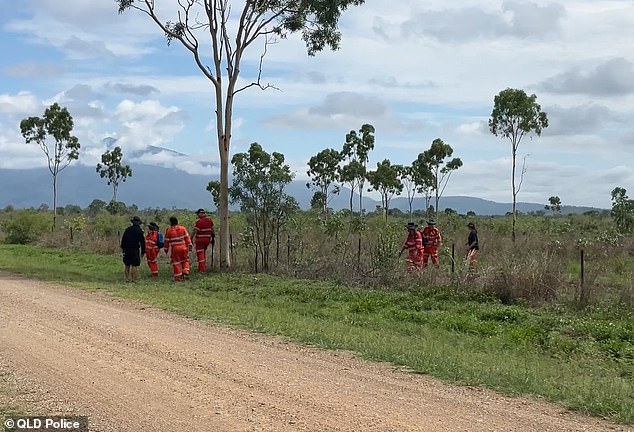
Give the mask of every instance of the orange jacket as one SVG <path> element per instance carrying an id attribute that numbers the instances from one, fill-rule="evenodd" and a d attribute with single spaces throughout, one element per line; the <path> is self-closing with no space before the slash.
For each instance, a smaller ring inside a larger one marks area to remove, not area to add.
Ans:
<path id="1" fill-rule="evenodd" d="M 434 226 L 432 227 L 428 226 L 423 229 L 422 233 L 423 239 L 423 243 L 427 248 L 431 248 L 436 249 L 442 247 L 442 239 L 440 231 Z"/>
<path id="2" fill-rule="evenodd" d="M 166 253 L 170 246 L 174 248 L 181 245 L 191 247 L 192 243 L 188 232 L 185 227 L 179 225 L 175 225 L 168 228 L 165 235 L 164 244 L 164 249 Z"/>
<path id="3" fill-rule="evenodd" d="M 210 241 L 213 236 L 214 238 L 214 225 L 212 220 L 208 216 L 203 216 L 198 219 L 195 223 L 194 228 L 194 240 L 203 240 Z"/>

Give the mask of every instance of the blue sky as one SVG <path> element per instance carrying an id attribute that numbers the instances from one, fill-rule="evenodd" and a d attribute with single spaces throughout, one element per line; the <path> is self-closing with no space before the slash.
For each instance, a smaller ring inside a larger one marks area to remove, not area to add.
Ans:
<path id="1" fill-rule="evenodd" d="M 468 195 L 505 202 L 510 202 L 510 143 L 493 136 L 486 127 L 495 95 L 507 87 L 520 88 L 537 95 L 537 101 L 549 115 L 550 125 L 541 136 L 525 140 L 520 146 L 520 158 L 527 154 L 527 172 L 518 200 L 545 204 L 551 195 L 558 195 L 564 204 L 610 207 L 610 191 L 618 185 L 634 196 L 634 3 L 629 0 L 504 1 L 366 0 L 365 5 L 346 11 L 340 24 L 343 35 L 341 50 L 308 57 L 300 39 L 294 36 L 269 46 L 263 67 L 262 82 L 274 84 L 279 90 L 251 89 L 238 95 L 235 109 L 232 153 L 246 150 L 251 142 L 259 142 L 266 150 L 283 152 L 299 180 L 306 177 L 306 160 L 324 148 L 341 149 L 347 132 L 369 122 L 376 127 L 376 147 L 369 157 L 371 166 L 387 157 L 394 163 L 409 163 L 437 137 L 450 144 L 465 164 L 452 177 L 444 195 Z M 21 168 L 45 165 L 45 158 L 37 146 L 27 146 L 19 132 L 20 119 L 40 114 L 54 101 L 68 107 L 75 120 L 75 132 L 82 146 L 79 163 L 95 166 L 104 150 L 103 137 L 116 137 L 125 154 L 137 154 L 135 161 L 176 167 L 189 172 L 213 174 L 218 156 L 214 133 L 212 89 L 185 50 L 176 43 L 167 48 L 163 35 L 144 15 L 131 11 L 118 16 L 115 0 L 0 0 L 0 168 Z M 254 79 L 263 44 L 254 44 L 246 55 L 241 77 L 247 82 Z M 168 153 L 142 154 L 148 145 L 162 146 L 188 155 L 180 158 Z"/>

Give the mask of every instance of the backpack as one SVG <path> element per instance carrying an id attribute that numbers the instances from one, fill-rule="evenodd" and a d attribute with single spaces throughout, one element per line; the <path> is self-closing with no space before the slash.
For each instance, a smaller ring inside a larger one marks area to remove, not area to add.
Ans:
<path id="1" fill-rule="evenodd" d="M 164 247 L 164 238 L 163 234 L 159 231 L 157 236 L 156 245 L 159 249 Z"/>

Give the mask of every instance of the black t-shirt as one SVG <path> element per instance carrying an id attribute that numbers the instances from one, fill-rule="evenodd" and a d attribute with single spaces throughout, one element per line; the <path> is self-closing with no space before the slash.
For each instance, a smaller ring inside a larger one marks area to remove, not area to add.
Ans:
<path id="1" fill-rule="evenodd" d="M 469 232 L 468 242 L 469 248 L 472 249 L 479 250 L 477 231 L 473 230 Z"/>
<path id="2" fill-rule="evenodd" d="M 145 240 L 143 232 L 139 225 L 134 225 L 127 227 L 121 239 L 121 247 L 124 251 L 129 250 L 141 250 L 141 255 L 145 254 Z"/>

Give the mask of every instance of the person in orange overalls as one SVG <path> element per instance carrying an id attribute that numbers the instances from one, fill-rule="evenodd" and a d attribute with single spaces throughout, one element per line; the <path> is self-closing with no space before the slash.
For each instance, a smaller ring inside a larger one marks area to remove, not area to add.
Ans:
<path id="1" fill-rule="evenodd" d="M 189 259 L 189 253 L 192 249 L 192 243 L 188 232 L 185 227 L 178 224 L 178 219 L 173 216 L 169 218 L 170 226 L 166 232 L 164 242 L 164 250 L 166 255 L 171 248 L 171 260 L 173 268 L 173 275 L 174 281 L 189 279 L 190 268 Z"/>
<path id="2" fill-rule="evenodd" d="M 158 277 L 158 257 L 160 249 L 163 245 L 158 243 L 159 231 L 159 226 L 155 222 L 151 222 L 148 226 L 149 230 L 147 235 L 145 237 L 145 247 L 147 262 L 149 268 L 151 273 L 151 277 Z"/>
<path id="3" fill-rule="evenodd" d="M 196 222 L 195 222 L 192 239 L 194 243 L 197 257 L 198 267 L 198 271 L 202 272 L 206 271 L 206 251 L 210 244 L 214 247 L 215 241 L 214 225 L 212 219 L 206 216 L 205 210 L 201 208 L 196 211 L 198 218 Z"/>
<path id="4" fill-rule="evenodd" d="M 438 252 L 442 245 L 442 237 L 440 231 L 436 226 L 436 222 L 432 219 L 427 220 L 427 225 L 422 232 L 422 241 L 424 249 L 423 252 L 423 268 L 427 267 L 428 262 L 430 258 L 433 265 L 439 265 L 439 257 Z"/>
<path id="5" fill-rule="evenodd" d="M 411 222 L 406 225 L 408 232 L 408 236 L 403 246 L 399 255 L 405 250 L 408 249 L 408 256 L 406 260 L 408 272 L 417 271 L 421 269 L 423 255 L 422 234 L 417 229 L 418 225 Z"/>

